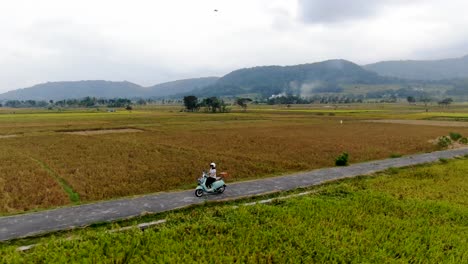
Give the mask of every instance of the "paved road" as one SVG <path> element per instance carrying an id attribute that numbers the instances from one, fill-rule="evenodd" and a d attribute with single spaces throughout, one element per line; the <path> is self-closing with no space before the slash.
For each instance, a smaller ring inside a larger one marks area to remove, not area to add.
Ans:
<path id="1" fill-rule="evenodd" d="M 131 198 L 126 198 L 89 204 L 6 217 L 0 217 L 0 241 L 38 235 L 61 230 L 65 230 L 88 225 L 99 222 L 112 221 L 138 216 L 144 213 L 158 213 L 196 204 L 200 204 L 207 200 L 215 200 L 232 199 L 263 194 L 278 191 L 283 191 L 316 185 L 329 181 L 344 178 L 370 174 L 393 167 L 395 168 L 433 162 L 441 158 L 452 158 L 458 156 L 468 155 L 468 148 L 462 148 L 453 150 L 440 151 L 431 153 L 414 155 L 400 158 L 375 161 L 356 164 L 345 167 L 336 167 L 316 170 L 309 172 L 287 175 L 283 176 L 229 184 L 225 192 L 219 195 L 208 195 L 201 198 L 195 198 L 193 190 L 179 192 L 161 193 Z"/>

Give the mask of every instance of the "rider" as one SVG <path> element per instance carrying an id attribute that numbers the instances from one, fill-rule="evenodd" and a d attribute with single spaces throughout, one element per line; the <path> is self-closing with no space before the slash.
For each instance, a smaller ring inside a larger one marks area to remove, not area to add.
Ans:
<path id="1" fill-rule="evenodd" d="M 210 162 L 210 168 L 207 179 L 206 180 L 205 185 L 207 188 L 211 188 L 211 184 L 216 181 L 216 165 L 213 161 L 211 164 Z"/>

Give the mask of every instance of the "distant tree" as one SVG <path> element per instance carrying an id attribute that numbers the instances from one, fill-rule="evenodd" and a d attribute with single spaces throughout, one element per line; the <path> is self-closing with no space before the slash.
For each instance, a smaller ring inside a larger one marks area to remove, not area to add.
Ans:
<path id="1" fill-rule="evenodd" d="M 210 97 L 208 98 L 204 98 L 200 104 L 199 106 L 206 107 L 207 112 L 208 111 L 211 111 L 212 113 L 221 112 L 226 112 L 228 111 L 227 106 L 224 101 L 216 97 Z"/>
<path id="2" fill-rule="evenodd" d="M 453 99 L 451 98 L 446 98 L 438 102 L 439 105 L 447 107 L 453 102 Z"/>
<path id="3" fill-rule="evenodd" d="M 431 99 L 428 95 L 423 95 L 422 97 L 421 95 L 420 101 L 423 102 L 425 108 L 425 112 L 428 112 L 428 104 L 432 101 L 432 97 Z"/>
<path id="4" fill-rule="evenodd" d="M 195 96 L 192 95 L 188 96 L 184 96 L 183 100 L 185 108 L 187 109 L 187 111 L 193 112 L 198 110 L 198 98 Z"/>
<path id="5" fill-rule="evenodd" d="M 6 101 L 5 106 L 13 108 L 16 108 L 21 107 L 21 103 L 22 105 L 21 101 L 17 100 L 8 100 L 10 101 Z"/>
<path id="6" fill-rule="evenodd" d="M 49 105 L 47 101 L 42 101 L 44 100 L 36 102 L 36 106 L 41 107 L 47 107 Z"/>
<path id="7" fill-rule="evenodd" d="M 207 104 L 213 113 L 215 113 L 218 109 L 221 110 L 221 100 L 220 100 L 216 97 L 209 97 L 211 98 L 207 98 Z"/>
<path id="8" fill-rule="evenodd" d="M 244 112 L 247 111 L 247 105 L 248 107 L 247 103 L 252 101 L 252 99 L 248 98 L 237 98 L 236 100 L 236 104 L 240 106 L 243 110 Z"/>
<path id="9" fill-rule="evenodd" d="M 131 100 L 123 98 L 120 98 L 116 99 L 112 99 L 108 100 L 107 108 L 108 107 L 126 107 L 126 106 L 131 104 Z"/>
<path id="10" fill-rule="evenodd" d="M 25 107 L 35 107 L 36 105 L 36 101 L 32 100 L 28 100 L 24 103 Z"/>
<path id="11" fill-rule="evenodd" d="M 139 105 L 146 105 L 147 103 L 147 101 L 143 99 L 139 99 L 139 101 L 138 99 L 136 103 Z"/>
<path id="12" fill-rule="evenodd" d="M 79 106 L 88 107 L 92 107 L 96 105 L 97 101 L 98 100 L 94 97 L 90 97 L 88 96 L 78 102 Z"/>
<path id="13" fill-rule="evenodd" d="M 415 97 L 411 96 L 408 96 L 407 98 L 407 102 L 410 104 L 412 104 L 416 102 L 416 101 Z"/>

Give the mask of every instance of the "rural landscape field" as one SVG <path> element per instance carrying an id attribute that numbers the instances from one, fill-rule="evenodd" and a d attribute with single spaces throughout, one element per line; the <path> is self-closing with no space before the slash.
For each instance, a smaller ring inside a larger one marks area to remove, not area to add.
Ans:
<path id="1" fill-rule="evenodd" d="M 0 263 L 382 263 L 468 263 L 468 33 L 468 1 L 324 0 L 287 0 L 211 1 L 21 0 L 2 3 L 0 10 L 0 249 Z"/>
<path id="2" fill-rule="evenodd" d="M 246 113 L 234 106 L 230 113 L 196 113 L 178 112 L 183 106 L 158 106 L 137 108 L 131 111 L 121 110 L 114 112 L 92 109 L 58 111 L 19 110 L 4 109 L 0 116 L 2 168 L 0 178 L 1 198 L 0 202 L 1 214 L 9 214 L 136 195 L 192 188 L 196 185 L 196 179 L 214 160 L 218 165 L 218 171 L 228 171 L 230 182 L 333 166 L 336 157 L 344 152 L 349 153 L 351 163 L 396 157 L 403 155 L 428 152 L 441 149 L 435 142 L 437 138 L 453 132 L 468 136 L 468 126 L 437 126 L 438 122 L 452 122 L 468 117 L 468 108 L 463 105 L 453 106 L 448 109 L 434 106 L 434 110 L 426 114 L 421 106 L 360 104 L 341 107 L 335 110 L 320 105 L 274 106 L 251 106 Z M 423 124 L 408 125 L 403 122 L 414 122 L 421 119 Z M 371 122 L 373 120 L 389 120 L 393 123 Z"/>
<path id="3" fill-rule="evenodd" d="M 270 203 L 249 205 L 264 198 L 201 206 L 163 215 L 149 216 L 136 220 L 59 234 L 33 241 L 38 245 L 28 252 L 18 252 L 18 246 L 32 241 L 16 241 L 1 247 L 2 261 L 8 263 L 43 262 L 91 263 L 95 262 L 110 263 L 142 263 L 146 262 L 165 263 L 198 263 L 202 260 L 209 263 L 427 263 L 466 263 L 468 259 L 468 182 L 466 178 L 468 171 L 468 160 L 464 158 L 454 161 L 445 161 L 435 164 L 403 169 L 392 169 L 374 176 L 349 179 L 291 193 L 275 195 Z M 164 216 L 167 220 L 164 224 L 142 231 L 136 228 L 121 232 L 109 232 L 121 225 L 130 225 L 160 218 Z M 306 195 L 286 198 L 307 191 Z"/>

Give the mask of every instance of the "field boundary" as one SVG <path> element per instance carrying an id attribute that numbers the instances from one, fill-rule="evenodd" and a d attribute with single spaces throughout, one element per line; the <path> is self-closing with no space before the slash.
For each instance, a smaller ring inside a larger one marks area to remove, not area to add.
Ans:
<path id="1" fill-rule="evenodd" d="M 366 120 L 363 122 L 374 123 L 378 123 L 399 124 L 407 125 L 424 126 L 428 126 L 449 127 L 459 127 L 463 128 L 468 127 L 468 122 L 451 121 L 441 120 L 434 120 L 430 119 L 420 120 L 415 120 L 393 119 L 382 119 L 380 120 Z"/>
<path id="2" fill-rule="evenodd" d="M 18 137 L 18 135 L 17 134 L 13 134 L 11 135 L 0 135 L 0 139 L 13 138 Z"/>
<path id="3" fill-rule="evenodd" d="M 215 195 L 207 195 L 200 198 L 195 197 L 193 190 L 176 192 L 166 192 L 141 196 L 68 207 L 13 216 L 0 217 L 0 241 L 41 235 L 52 232 L 73 229 L 79 227 L 84 227 L 96 223 L 109 222 L 136 217 L 147 214 L 154 214 L 204 203 L 208 201 L 224 201 L 262 195 L 274 192 L 286 191 L 318 185 L 331 181 L 363 175 L 367 175 L 393 168 L 400 168 L 434 162 L 444 159 L 449 159 L 468 155 L 468 148 L 460 148 L 429 153 L 412 155 L 399 158 L 380 160 L 354 164 L 346 167 L 335 167 L 315 170 L 308 172 L 298 173 L 282 176 L 249 181 L 232 183 L 227 183 L 228 187 L 223 194 Z"/>
<path id="4" fill-rule="evenodd" d="M 144 132 L 144 130 L 133 128 L 109 128 L 105 129 L 92 129 L 84 130 L 64 131 L 59 132 L 62 133 L 70 135 L 81 135 L 85 136 L 92 135 L 111 134 L 122 133 L 137 133 Z"/>
<path id="5" fill-rule="evenodd" d="M 32 160 L 39 164 L 42 168 L 48 172 L 48 174 L 52 176 L 58 184 L 62 187 L 63 191 L 67 194 L 69 198 L 71 203 L 76 203 L 80 202 L 80 198 L 78 193 L 73 190 L 71 186 L 67 183 L 65 179 L 61 178 L 59 174 L 52 169 L 44 162 L 40 160 L 30 157 Z"/>

